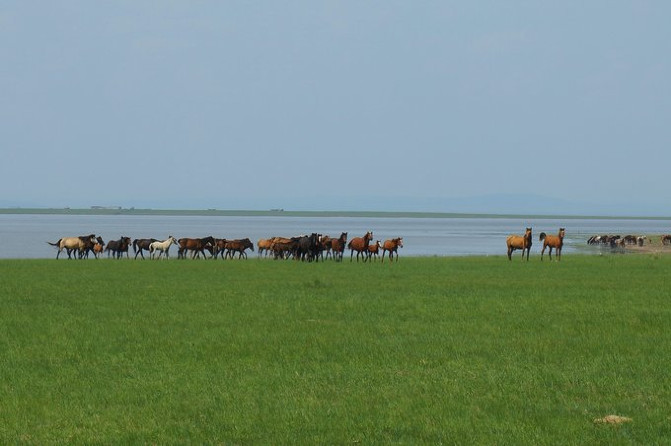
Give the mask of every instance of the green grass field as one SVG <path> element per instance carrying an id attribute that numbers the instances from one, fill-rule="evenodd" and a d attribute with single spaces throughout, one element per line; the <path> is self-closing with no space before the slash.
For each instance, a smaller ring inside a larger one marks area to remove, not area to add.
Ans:
<path id="1" fill-rule="evenodd" d="M 226 261 L 0 260 L 0 374 L 0 444 L 36 444 L 353 444 L 662 444 L 671 442 L 671 311 L 671 256 L 633 255 L 594 256 L 574 255 L 557 262 L 507 260 L 503 256 L 464 258 L 402 258 L 397 264 L 325 263 L 313 264 L 268 260 Z M 633 421 L 618 425 L 597 424 L 593 419 L 612 414 L 629 417 Z"/>

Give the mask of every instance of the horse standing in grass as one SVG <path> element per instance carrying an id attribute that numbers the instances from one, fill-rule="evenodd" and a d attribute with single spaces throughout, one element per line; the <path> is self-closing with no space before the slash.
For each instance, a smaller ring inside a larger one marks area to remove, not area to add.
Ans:
<path id="1" fill-rule="evenodd" d="M 541 262 L 543 259 L 543 255 L 546 248 L 549 248 L 549 257 L 551 261 L 552 259 L 551 254 L 554 247 L 556 250 L 556 256 L 558 261 L 561 260 L 561 253 L 563 245 L 563 241 L 565 234 L 565 228 L 560 228 L 556 236 L 551 235 L 541 232 L 539 239 L 541 241 L 543 241 L 543 245 L 541 253 Z"/>
<path id="2" fill-rule="evenodd" d="M 332 256 L 335 261 L 342 261 L 344 250 L 347 243 L 348 232 L 343 232 L 338 239 L 331 239 L 331 248 Z"/>
<path id="3" fill-rule="evenodd" d="M 528 261 L 530 249 L 532 245 L 532 228 L 528 227 L 525 232 L 524 236 L 515 235 L 511 235 L 506 239 L 507 247 L 507 255 L 510 261 L 512 258 L 512 253 L 514 250 L 521 249 L 522 251 L 522 256 L 524 259 L 524 254 L 526 249 L 527 262 Z"/>
<path id="4" fill-rule="evenodd" d="M 372 258 L 376 261 L 379 255 L 379 251 L 381 246 L 381 244 L 379 240 L 377 240 L 375 244 L 369 244 L 367 252 L 367 256 L 369 260 Z"/>
<path id="5" fill-rule="evenodd" d="M 364 262 L 367 260 L 366 254 L 369 244 L 373 237 L 373 232 L 369 231 L 362 237 L 356 237 L 351 240 L 347 245 L 350 250 L 350 261 L 352 261 L 354 251 L 357 251 L 357 261 L 358 263 L 360 254 Z"/>
<path id="6" fill-rule="evenodd" d="M 47 243 L 58 248 L 57 259 L 59 258 L 61 252 L 65 249 L 68 255 L 68 259 L 72 259 L 71 255 L 73 251 L 77 251 L 77 254 L 86 248 L 90 244 L 92 245 L 96 243 L 96 239 L 94 233 L 86 236 L 72 237 L 66 237 L 59 239 L 56 243 L 48 242 Z"/>
<path id="7" fill-rule="evenodd" d="M 149 246 L 150 248 L 151 243 L 158 241 L 157 239 L 152 238 L 148 239 L 134 239 L 132 244 L 135 254 L 134 258 L 136 259 L 139 254 L 144 260 L 143 250 L 149 251 Z"/>
<path id="8" fill-rule="evenodd" d="M 171 235 L 164 241 L 158 241 L 152 242 L 149 246 L 150 258 L 154 258 L 154 253 L 159 250 L 158 260 L 165 252 L 165 258 L 168 259 L 169 257 L 169 249 L 172 244 L 179 245 L 176 239 Z"/>
<path id="9" fill-rule="evenodd" d="M 386 240 L 382 246 L 382 262 L 384 262 L 385 253 L 389 252 L 389 257 L 391 263 L 394 259 L 394 252 L 396 255 L 396 261 L 398 261 L 398 249 L 403 247 L 403 237 L 400 237 L 389 240 Z"/>
<path id="10" fill-rule="evenodd" d="M 131 243 L 130 237 L 122 236 L 119 240 L 109 241 L 105 249 L 108 253 L 108 258 L 111 256 L 118 259 L 122 258 L 124 251 L 129 259 L 128 249 Z"/>

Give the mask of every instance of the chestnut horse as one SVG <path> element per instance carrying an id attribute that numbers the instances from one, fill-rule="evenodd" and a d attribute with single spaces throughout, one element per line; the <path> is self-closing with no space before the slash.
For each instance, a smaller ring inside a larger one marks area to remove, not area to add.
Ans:
<path id="1" fill-rule="evenodd" d="M 359 255 L 361 255 L 364 262 L 367 260 L 366 256 L 366 252 L 368 248 L 369 244 L 373 237 L 373 232 L 369 231 L 362 237 L 356 237 L 351 240 L 347 245 L 350 250 L 350 261 L 352 261 L 354 251 L 357 251 L 357 263 L 359 260 Z"/>
<path id="2" fill-rule="evenodd" d="M 367 256 L 369 260 L 372 258 L 376 261 L 379 255 L 379 251 L 381 246 L 381 244 L 379 240 L 377 240 L 375 244 L 369 244 L 367 252 Z"/>
<path id="3" fill-rule="evenodd" d="M 265 250 L 265 255 L 268 256 L 271 250 L 272 245 L 274 240 L 270 239 L 260 239 L 257 241 L 258 253 L 259 257 L 261 257 Z"/>
<path id="4" fill-rule="evenodd" d="M 382 262 L 384 262 L 384 258 L 387 251 L 389 252 L 389 257 L 390 261 L 394 261 L 394 253 L 396 253 L 396 261 L 398 261 L 398 249 L 403 247 L 403 237 L 399 237 L 390 240 L 386 240 L 382 246 L 383 251 L 382 256 Z"/>
<path id="5" fill-rule="evenodd" d="M 524 259 L 524 254 L 526 249 L 527 261 L 528 261 L 530 249 L 532 245 L 532 227 L 527 227 L 524 236 L 515 235 L 511 235 L 506 239 L 507 247 L 507 253 L 509 260 L 512 260 L 512 253 L 514 250 L 521 249 L 522 251 L 522 256 Z"/>
<path id="6" fill-rule="evenodd" d="M 556 250 L 556 256 L 558 261 L 561 260 L 561 253 L 563 245 L 563 241 L 565 234 L 565 228 L 560 228 L 556 236 L 551 235 L 547 235 L 542 231 L 538 240 L 543 241 L 543 247 L 541 253 L 541 262 L 543 259 L 543 255 L 547 246 L 549 249 L 549 257 L 551 261 L 552 259 L 551 254 L 554 247 Z"/>

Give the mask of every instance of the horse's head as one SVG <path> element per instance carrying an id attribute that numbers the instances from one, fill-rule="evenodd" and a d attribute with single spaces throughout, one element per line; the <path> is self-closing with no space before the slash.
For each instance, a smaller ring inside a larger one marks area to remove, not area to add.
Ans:
<path id="1" fill-rule="evenodd" d="M 565 228 L 560 228 L 559 230 L 558 237 L 563 238 L 564 238 L 565 234 Z"/>
<path id="2" fill-rule="evenodd" d="M 374 232 L 370 231 L 363 237 L 369 241 L 373 239 L 373 233 Z"/>
<path id="3" fill-rule="evenodd" d="M 398 245 L 401 249 L 403 246 L 403 239 L 404 238 L 400 237 L 398 239 Z"/>
<path id="4" fill-rule="evenodd" d="M 174 238 L 171 234 L 168 238 L 172 244 L 179 245 L 178 241 L 175 237 Z"/>

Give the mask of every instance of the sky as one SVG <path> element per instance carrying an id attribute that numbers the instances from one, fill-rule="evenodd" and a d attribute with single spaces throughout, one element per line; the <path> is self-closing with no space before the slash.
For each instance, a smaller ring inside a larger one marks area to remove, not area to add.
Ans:
<path id="1" fill-rule="evenodd" d="M 671 26 L 670 1 L 313 1 L 8 1 L 0 2 L 0 207 L 87 207 L 96 205 L 144 208 L 439 211 L 671 215 Z"/>

